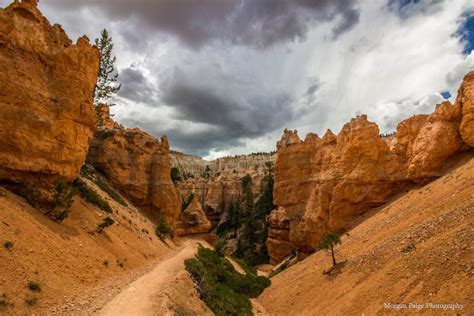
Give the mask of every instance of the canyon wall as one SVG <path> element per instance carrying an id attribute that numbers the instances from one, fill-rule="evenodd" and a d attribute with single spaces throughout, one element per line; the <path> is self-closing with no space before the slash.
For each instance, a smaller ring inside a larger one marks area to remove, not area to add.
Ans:
<path id="1" fill-rule="evenodd" d="M 241 188 L 241 178 L 248 174 L 252 179 L 252 190 L 256 198 L 261 190 L 261 181 L 265 175 L 266 163 L 270 162 L 274 163 L 276 159 L 276 153 L 263 153 L 219 158 L 212 161 L 207 161 L 201 158 L 176 152 L 171 152 L 170 155 L 173 166 L 179 169 L 183 179 L 177 182 L 176 185 L 184 202 L 192 192 L 197 197 L 208 218 L 212 223 L 213 228 L 220 221 L 223 215 L 228 209 L 232 200 L 236 201 L 240 198 Z M 207 166 L 209 166 L 209 178 L 203 177 L 203 173 Z"/>
<path id="2" fill-rule="evenodd" d="M 0 11 L 0 181 L 24 191 L 28 187 L 34 187 L 40 199 L 49 200 L 48 192 L 53 181 L 61 176 L 69 181 L 75 179 L 84 163 L 95 128 L 95 116 L 92 97 L 98 71 L 99 53 L 97 49 L 91 46 L 85 36 L 78 39 L 74 45 L 59 25 L 52 26 L 36 7 L 36 1 L 25 1 L 13 3 Z"/>
<path id="3" fill-rule="evenodd" d="M 468 150 L 473 136 L 472 109 L 474 72 L 466 76 L 454 105 L 447 102 L 438 105 L 432 115 L 416 115 L 398 124 L 396 134 L 386 138 L 380 138 L 378 126 L 363 115 L 353 119 L 343 127 L 338 136 L 329 131 L 321 138 L 314 134 L 308 134 L 304 141 L 300 140 L 296 131 L 286 130 L 277 145 L 278 153 L 275 169 L 274 203 L 277 207 L 268 217 L 269 231 L 267 246 L 272 262 L 278 262 L 295 251 L 306 253 L 312 252 L 318 241 L 329 231 L 342 232 L 349 228 L 356 218 L 369 209 L 384 204 L 389 197 L 417 183 L 425 183 L 439 176 L 442 167 L 450 157 L 462 150 Z"/>
<path id="4" fill-rule="evenodd" d="M 180 216 L 181 202 L 179 195 L 171 179 L 170 173 L 171 167 L 169 156 L 169 144 L 165 135 L 159 140 L 137 128 L 124 128 L 116 123 L 110 118 L 107 106 L 103 106 L 97 109 L 99 126 L 91 145 L 87 161 L 104 174 L 113 186 L 120 191 L 137 206 L 146 211 L 148 215 L 157 220 L 161 215 L 165 215 L 168 222 L 172 225 L 176 223 Z"/>

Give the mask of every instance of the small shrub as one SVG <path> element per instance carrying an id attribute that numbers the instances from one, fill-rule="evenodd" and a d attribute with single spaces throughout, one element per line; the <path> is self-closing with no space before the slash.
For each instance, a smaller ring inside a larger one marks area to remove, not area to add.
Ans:
<path id="1" fill-rule="evenodd" d="M 415 244 L 412 243 L 410 244 L 409 245 L 405 247 L 400 250 L 403 253 L 408 253 L 416 249 L 416 248 Z"/>
<path id="2" fill-rule="evenodd" d="M 103 266 L 106 267 L 110 266 L 109 265 L 109 261 L 108 260 L 104 260 L 103 262 Z"/>
<path id="3" fill-rule="evenodd" d="M 182 211 L 184 211 L 191 203 L 194 198 L 195 195 L 194 192 L 191 192 L 188 196 L 186 200 L 184 202 L 183 200 L 182 207 Z"/>
<path id="4" fill-rule="evenodd" d="M 106 130 L 100 130 L 96 132 L 94 136 L 98 138 L 99 139 L 105 139 L 113 135 L 114 133 L 114 131 Z"/>
<path id="5" fill-rule="evenodd" d="M 341 240 L 339 235 L 335 233 L 329 231 L 319 243 L 316 247 L 317 249 L 324 250 L 329 250 L 331 251 L 332 259 L 333 266 L 336 266 L 337 263 L 334 254 L 334 247 L 339 244 L 341 244 Z"/>
<path id="6" fill-rule="evenodd" d="M 117 266 L 121 268 L 124 268 L 124 261 L 122 260 L 117 260 L 116 263 Z"/>
<path id="7" fill-rule="evenodd" d="M 74 182 L 74 186 L 80 196 L 90 203 L 97 206 L 100 209 L 107 212 L 112 213 L 112 209 L 108 203 L 108 202 L 104 200 L 94 191 L 88 187 L 85 183 L 78 179 L 77 178 Z"/>
<path id="8" fill-rule="evenodd" d="M 47 212 L 47 215 L 54 220 L 58 222 L 62 222 L 68 215 L 73 202 L 73 197 L 75 193 L 73 187 L 63 178 L 59 178 L 54 182 L 53 187 L 53 207 L 51 211 Z"/>
<path id="9" fill-rule="evenodd" d="M 34 292 L 41 292 L 41 286 L 38 282 L 30 281 L 27 285 L 28 289 Z"/>
<path id="10" fill-rule="evenodd" d="M 172 231 L 164 216 L 162 215 L 160 215 L 158 224 L 156 228 L 156 234 L 161 240 L 165 240 L 164 239 L 171 236 L 172 232 Z"/>
<path id="11" fill-rule="evenodd" d="M 35 297 L 32 297 L 25 299 L 25 304 L 29 306 L 35 306 L 37 303 L 38 299 Z"/>
<path id="12" fill-rule="evenodd" d="M 176 184 L 181 181 L 182 181 L 182 177 L 180 172 L 178 168 L 174 167 L 172 167 L 171 170 L 171 178 L 174 184 Z"/>
<path id="13" fill-rule="evenodd" d="M 104 221 L 96 226 L 98 226 L 98 231 L 99 233 L 103 232 L 104 229 L 114 224 L 116 222 L 110 217 L 108 216 L 102 220 Z"/>
<path id="14" fill-rule="evenodd" d="M 8 240 L 4 242 L 4 248 L 8 250 L 12 249 L 14 245 L 14 243 L 10 241 L 8 241 Z"/>

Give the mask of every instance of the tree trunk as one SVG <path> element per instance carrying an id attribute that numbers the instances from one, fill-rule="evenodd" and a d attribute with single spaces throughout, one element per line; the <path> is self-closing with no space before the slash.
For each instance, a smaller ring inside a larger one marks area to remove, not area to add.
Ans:
<path id="1" fill-rule="evenodd" d="M 335 259 L 333 247 L 331 247 L 331 252 L 332 256 L 333 266 L 337 266 L 335 265 L 337 264 Z"/>

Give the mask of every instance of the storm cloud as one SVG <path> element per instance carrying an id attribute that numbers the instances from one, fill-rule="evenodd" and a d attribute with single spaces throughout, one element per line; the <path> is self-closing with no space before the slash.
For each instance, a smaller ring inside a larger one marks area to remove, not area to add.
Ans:
<path id="1" fill-rule="evenodd" d="M 304 40 L 309 28 L 316 22 L 327 22 L 338 19 L 332 30 L 332 36 L 335 38 L 349 29 L 359 21 L 359 12 L 354 0 L 239 0 L 202 0 L 198 1 L 180 0 L 125 0 L 103 1 L 99 0 L 77 1 L 49 0 L 48 5 L 69 10 L 86 6 L 95 10 L 99 10 L 112 20 L 128 20 L 142 31 L 133 33 L 126 29 L 124 30 L 134 43 L 146 34 L 156 31 L 164 32 L 176 36 L 189 46 L 197 48 L 214 41 L 224 42 L 230 45 L 247 45 L 260 48 L 265 48 L 277 43 L 299 40 Z"/>

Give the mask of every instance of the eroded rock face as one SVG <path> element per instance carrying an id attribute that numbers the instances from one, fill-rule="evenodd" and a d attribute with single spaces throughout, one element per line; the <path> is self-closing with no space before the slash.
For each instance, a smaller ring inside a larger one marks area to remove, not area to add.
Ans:
<path id="1" fill-rule="evenodd" d="M 186 209 L 182 212 L 180 216 L 180 220 L 176 226 L 176 233 L 179 235 L 187 235 L 208 233 L 211 228 L 211 223 L 208 219 L 197 197 L 194 197 L 192 201 Z"/>
<path id="2" fill-rule="evenodd" d="M 88 40 L 85 36 L 78 39 L 77 43 L 73 44 L 59 24 L 52 26 L 36 7 L 36 1 L 13 2 L 4 9 L 0 10 L 0 179 L 24 185 L 32 184 L 48 187 L 55 178 L 62 177 L 69 181 L 75 179 L 84 163 L 95 128 L 95 115 L 92 104 L 92 97 L 97 75 L 99 60 L 99 51 L 90 45 Z"/>
<path id="3" fill-rule="evenodd" d="M 463 140 L 468 144 L 471 138 L 472 90 L 474 77 L 472 73 L 466 76 L 457 99 L 454 105 L 447 102 L 438 105 L 432 115 L 417 115 L 401 122 L 397 127 L 397 133 L 389 138 L 381 138 L 376 124 L 368 121 L 366 116 L 359 116 L 346 124 L 338 135 L 329 131 L 321 138 L 314 134 L 309 134 L 304 141 L 300 140 L 296 132 L 285 130 L 282 138 L 278 143 L 278 154 L 275 169 L 274 203 L 278 208 L 267 217 L 269 228 L 267 246 L 272 262 L 279 262 L 294 251 L 307 252 L 313 251 L 315 246 L 328 231 L 342 232 L 348 229 L 359 215 L 372 208 L 384 204 L 389 197 L 407 188 L 413 184 L 427 182 L 439 176 L 440 170 L 449 158 L 467 147 Z"/>
<path id="4" fill-rule="evenodd" d="M 192 193 L 197 197 L 213 226 L 214 227 L 218 224 L 229 207 L 232 201 L 238 201 L 241 190 L 241 178 L 248 174 L 252 177 L 252 191 L 256 198 L 259 194 L 261 189 L 261 181 L 265 175 L 266 165 L 267 162 L 275 163 L 276 153 L 263 153 L 220 158 L 212 161 L 207 161 L 198 157 L 187 155 L 177 152 L 172 152 L 171 157 L 172 165 L 180 170 L 180 173 L 187 176 L 176 184 L 181 196 L 182 200 L 186 200 L 188 196 Z M 205 170 L 209 165 L 209 178 L 202 177 L 202 174 Z"/>
<path id="5" fill-rule="evenodd" d="M 459 90 L 458 95 L 456 100 L 456 104 L 462 109 L 462 119 L 460 127 L 460 131 L 463 141 L 470 146 L 474 148 L 474 71 L 469 73 L 465 76 L 464 80 Z"/>
<path id="6" fill-rule="evenodd" d="M 169 156 L 169 145 L 166 136 L 161 137 L 161 142 L 138 128 L 126 129 L 112 124 L 115 128 L 108 128 L 104 126 L 100 126 L 94 137 L 88 157 L 88 162 L 105 175 L 109 181 L 137 206 L 145 210 L 151 216 L 157 218 L 163 212 L 170 224 L 174 224 L 179 217 L 181 205 L 179 195 L 171 179 L 170 173 L 171 167 Z"/>

